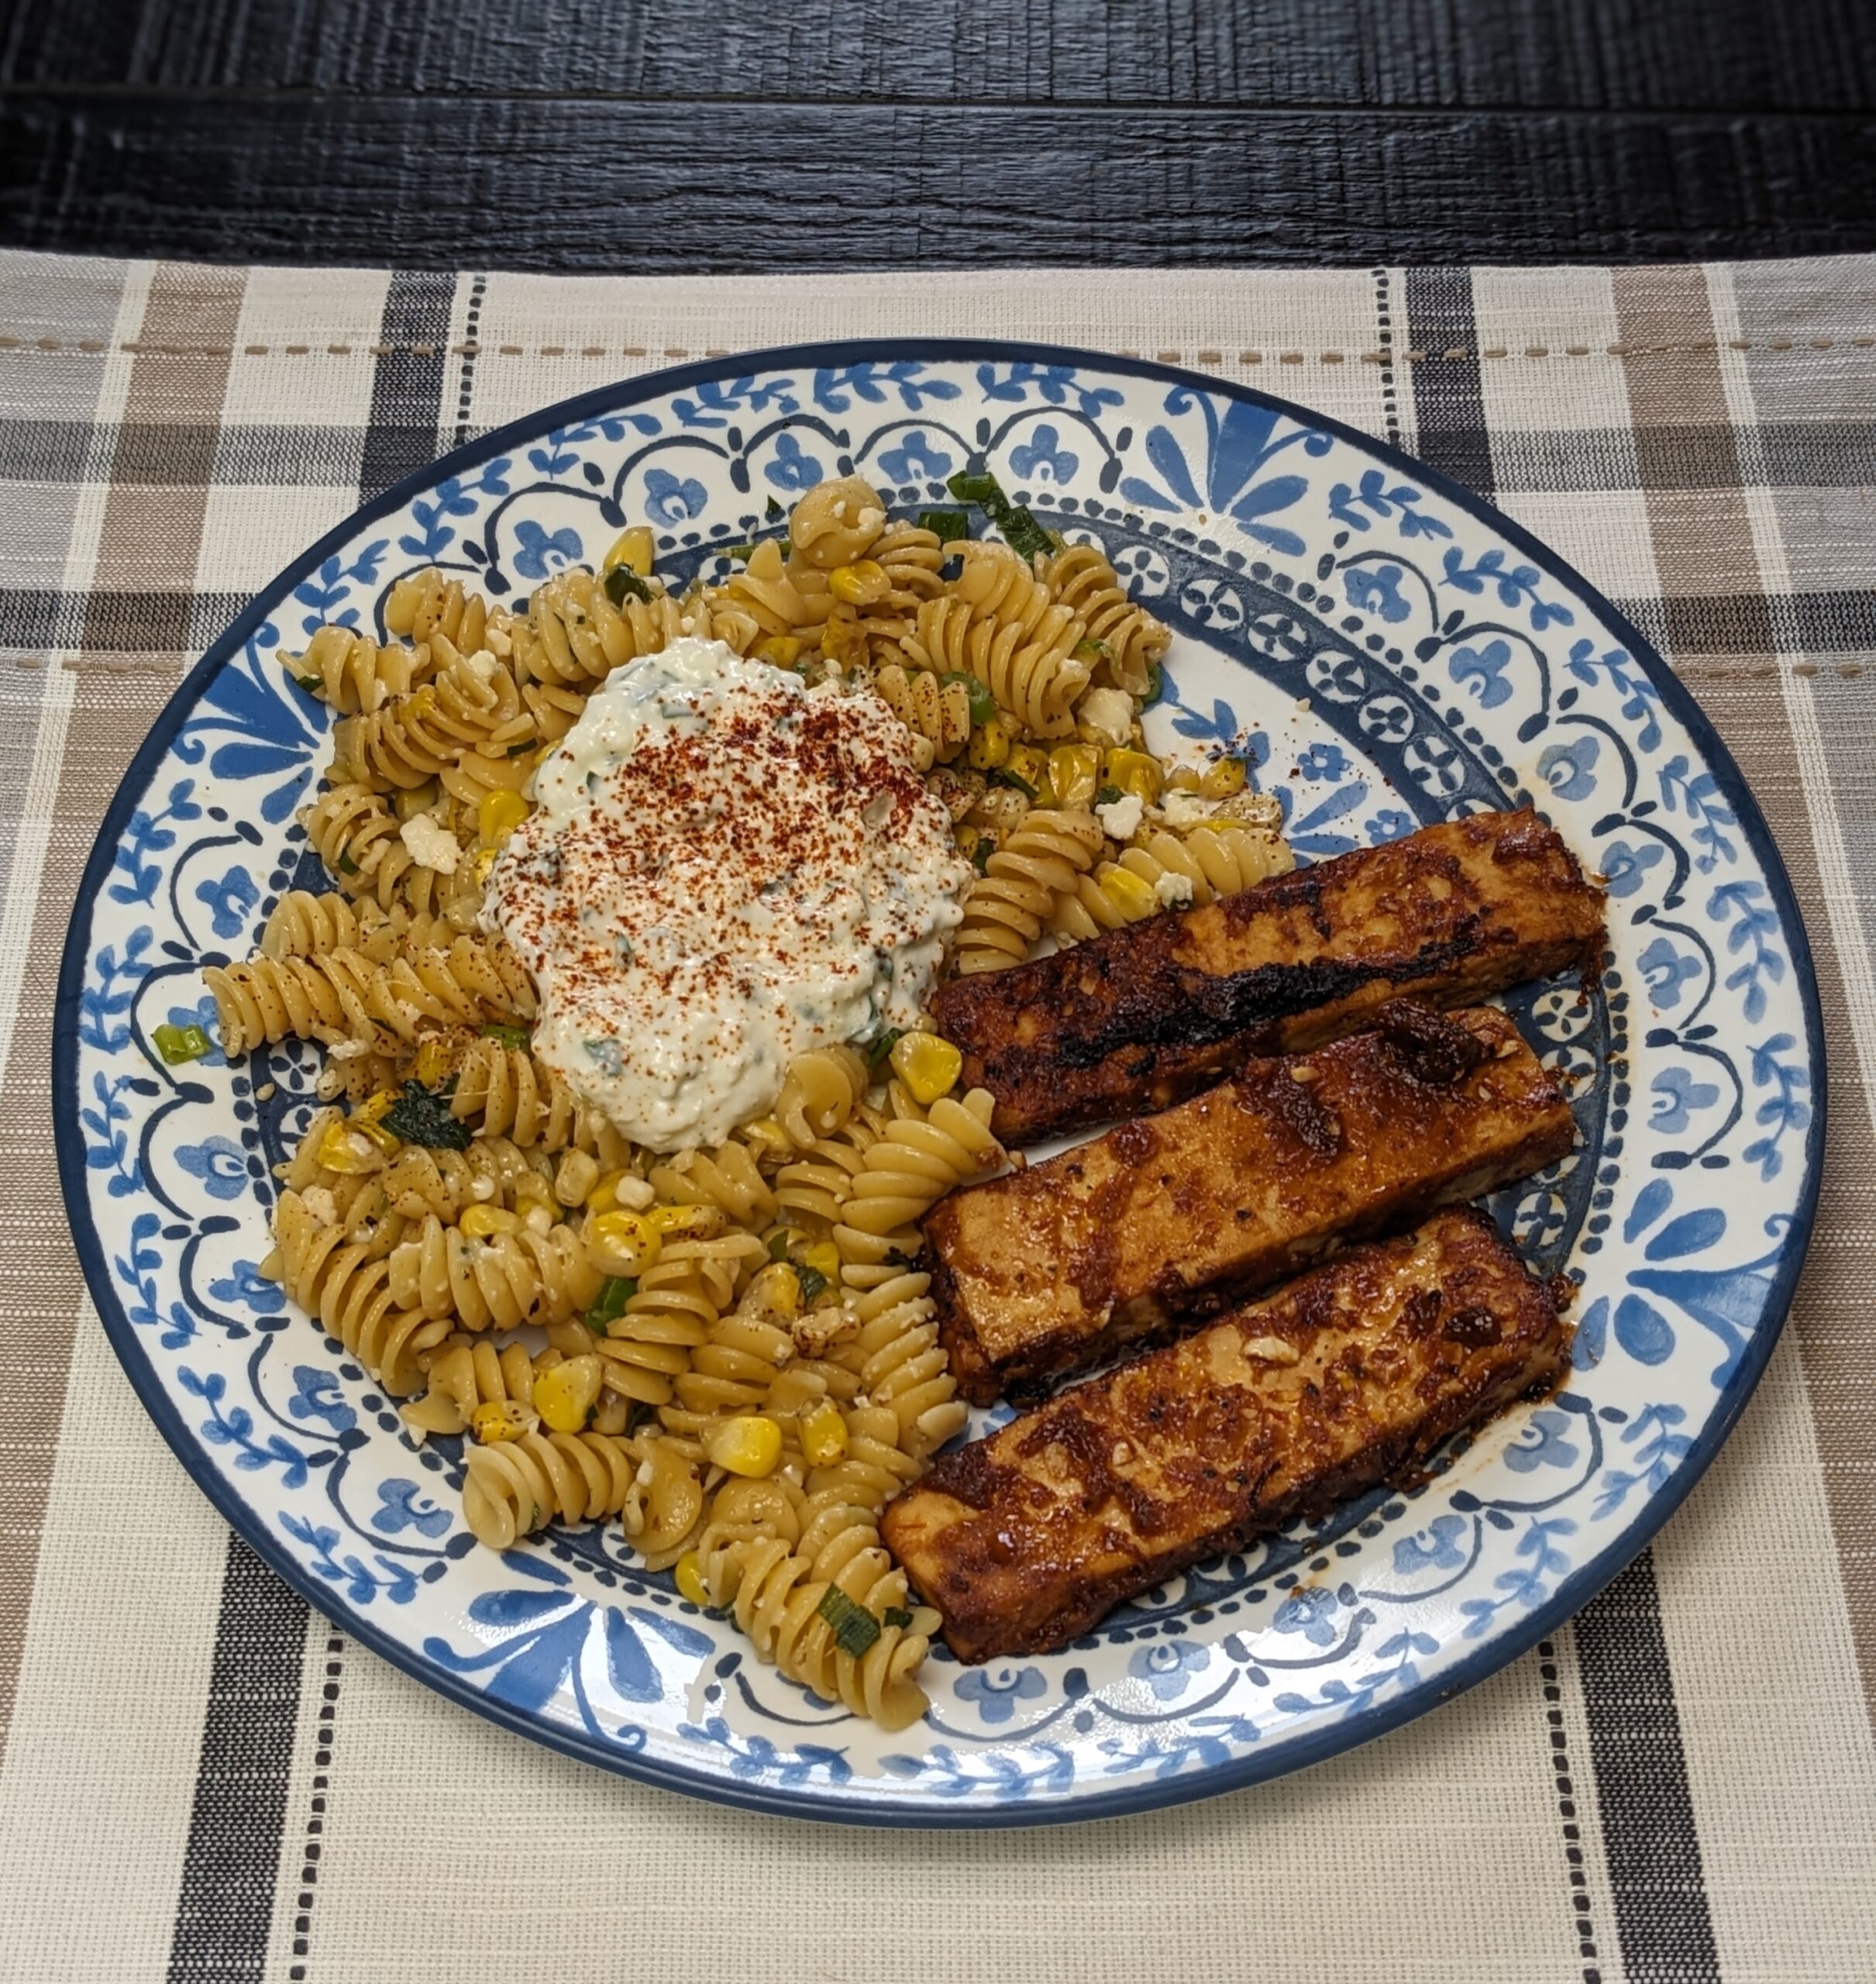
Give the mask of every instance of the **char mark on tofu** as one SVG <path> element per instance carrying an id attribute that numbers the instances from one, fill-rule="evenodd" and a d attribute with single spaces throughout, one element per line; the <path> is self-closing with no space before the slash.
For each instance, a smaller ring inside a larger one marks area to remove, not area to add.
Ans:
<path id="1" fill-rule="evenodd" d="M 1013 1145 L 1173 1103 L 1217 1080 L 1252 1056 L 1307 1049 L 1371 1025 L 1380 1005 L 1403 992 L 1441 1008 L 1469 1004 L 1516 983 L 1571 969 L 1595 970 L 1605 939 L 1602 898 L 1554 829 L 1525 810 L 1475 815 L 1276 877 L 1205 907 L 1158 914 L 1029 964 L 959 977 L 938 988 L 931 1004 L 938 1029 L 964 1051 L 966 1086 L 988 1087 L 996 1099 L 995 1131 Z"/>
<path id="2" fill-rule="evenodd" d="M 1483 1007 L 1447 1014 L 1400 1001 L 1380 1008 L 1375 1028 L 1297 1056 L 1251 1059 L 1225 1083 L 1156 1116 L 1140 1118 L 1047 1161 L 943 1198 L 924 1223 L 941 1335 L 962 1394 L 979 1405 L 1007 1391 L 1021 1397 L 1317 1263 L 1335 1249 L 1524 1176 L 1571 1149 L 1575 1128 L 1567 1100 L 1505 1014 Z"/>
<path id="3" fill-rule="evenodd" d="M 1439 1213 L 1415 1234 L 1358 1247 L 1189 1337 L 1067 1391 L 983 1439 L 945 1455 L 884 1510 L 885 1539 L 924 1597 L 941 1612 L 949 1647 L 965 1662 L 1052 1650 L 1086 1631 L 1113 1607 L 1186 1566 L 1244 1547 L 1258 1535 L 1379 1483 L 1407 1481 L 1451 1435 L 1558 1380 L 1569 1343 L 1555 1288 L 1531 1276 L 1484 1215 L 1468 1210 Z"/>

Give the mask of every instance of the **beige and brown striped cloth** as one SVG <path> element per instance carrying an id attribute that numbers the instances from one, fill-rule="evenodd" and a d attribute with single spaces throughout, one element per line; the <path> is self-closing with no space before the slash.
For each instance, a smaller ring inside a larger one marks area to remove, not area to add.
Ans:
<path id="1" fill-rule="evenodd" d="M 547 1979 L 587 1972 L 690 1979 L 1243 1979 L 1672 1984 L 1876 1979 L 1876 258 L 1654 270 L 1069 272 L 654 281 L 191 267 L 0 255 L 0 1170 L 8 1211 L 0 1282 L 0 1976 L 20 1980 Z M 1489 496 L 1589 576 L 1655 639 L 1726 737 L 1783 847 L 1817 953 L 1833 1078 L 1823 1206 L 1792 1325 L 1726 1452 L 1654 1547 L 1554 1640 L 1438 1714 L 1310 1772 L 1218 1800 L 1136 1818 L 1011 1834 L 861 1832 L 726 1810 L 601 1775 L 477 1720 L 347 1642 L 232 1539 L 141 1414 L 88 1303 L 60 1210 L 50 1117 L 50 1042 L 60 945 L 92 834 L 136 747 L 178 680 L 256 587 L 355 506 L 460 440 L 566 394 L 715 350 L 908 332 L 1037 339 L 1152 356 L 1274 390 L 1397 443 Z"/>

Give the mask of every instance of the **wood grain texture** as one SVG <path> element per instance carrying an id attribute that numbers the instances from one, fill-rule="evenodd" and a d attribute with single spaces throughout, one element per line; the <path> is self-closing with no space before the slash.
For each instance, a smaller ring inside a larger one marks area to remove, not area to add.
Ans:
<path id="1" fill-rule="evenodd" d="M 326 90 L 376 95 L 442 92 L 826 102 L 1197 104 L 1217 106 L 1821 111 L 1876 109 L 1876 44 L 1867 0 L 1013 0 L 1001 6 L 937 0 L 910 7 L 842 0 L 790 9 L 769 0 L 18 0 L 0 45 L 0 85 Z"/>
<path id="2" fill-rule="evenodd" d="M 19 246 L 204 258 L 683 272 L 868 266 L 1508 260 L 1611 261 L 1833 252 L 1876 246 L 1876 118 L 1465 114 L 1327 117 L 1313 112 L 773 105 L 705 117 L 696 106 L 490 99 L 468 121 L 456 101 L 335 96 L 201 98 L 104 93 L 0 98 L 0 238 Z"/>

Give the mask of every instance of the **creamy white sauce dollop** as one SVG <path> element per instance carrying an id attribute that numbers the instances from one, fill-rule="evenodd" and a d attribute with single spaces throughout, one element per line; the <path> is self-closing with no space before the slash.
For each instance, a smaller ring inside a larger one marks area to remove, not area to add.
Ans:
<path id="1" fill-rule="evenodd" d="M 509 841 L 492 873 L 483 921 L 505 936 L 533 975 L 540 999 L 534 1048 L 633 1140 L 663 1152 L 718 1142 L 776 1101 L 789 1061 L 807 1049 L 914 1025 L 975 872 L 956 852 L 948 814 L 912 766 L 907 732 L 883 701 L 738 657 L 724 643 L 684 638 L 611 674 L 535 779 L 537 808 Z"/>

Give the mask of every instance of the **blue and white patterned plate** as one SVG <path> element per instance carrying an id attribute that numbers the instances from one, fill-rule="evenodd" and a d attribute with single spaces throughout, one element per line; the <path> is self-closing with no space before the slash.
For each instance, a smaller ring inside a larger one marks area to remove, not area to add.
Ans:
<path id="1" fill-rule="evenodd" d="M 361 511 L 267 587 L 184 684 L 130 770 L 99 837 L 74 917 L 60 987 L 55 1053 L 60 1162 L 73 1229 L 105 1326 L 153 1417 L 207 1493 L 271 1565 L 345 1629 L 455 1700 L 578 1757 L 669 1786 L 773 1810 L 888 1824 L 997 1824 L 1114 1814 L 1241 1786 L 1327 1756 L 1402 1722 L 1495 1670 L 1580 1606 L 1640 1549 L 1712 1459 L 1766 1363 L 1799 1272 L 1815 1204 L 1822 1133 L 1822 1035 L 1805 935 L 1765 824 L 1709 725 L 1637 634 L 1558 560 L 1473 497 L 1372 440 L 1275 400 L 1158 367 L 1048 349 L 933 342 L 823 346 L 694 366 L 590 394 L 490 435 Z M 935 1652 L 926 1722 L 890 1737 L 819 1703 L 755 1660 L 734 1630 L 633 1566 L 614 1528 L 570 1532 L 500 1556 L 473 1545 L 458 1512 L 456 1443 L 410 1444 L 389 1401 L 258 1273 L 277 1161 L 308 1109 L 310 1052 L 167 1068 L 149 1045 L 159 1024 L 212 1020 L 199 964 L 249 952 L 278 893 L 318 871 L 294 821 L 329 719 L 274 660 L 325 619 L 370 625 L 398 576 L 434 563 L 508 601 L 564 564 L 596 559 L 627 518 L 654 524 L 663 571 L 688 574 L 822 476 L 856 471 L 915 510 L 962 466 L 986 464 L 1049 525 L 1096 539 L 1176 637 L 1154 739 L 1244 749 L 1255 781 L 1281 798 L 1299 856 L 1314 860 L 1464 812 L 1534 798 L 1609 887 L 1610 957 L 1595 996 L 1540 986 L 1509 1002 L 1548 1063 L 1574 1079 L 1579 1148 L 1497 1205 L 1535 1266 L 1581 1274 L 1575 1368 L 1564 1390 L 1492 1426 L 1422 1488 L 1363 1497 L 1332 1518 L 1179 1579 L 1056 1656 L 965 1668 Z"/>

